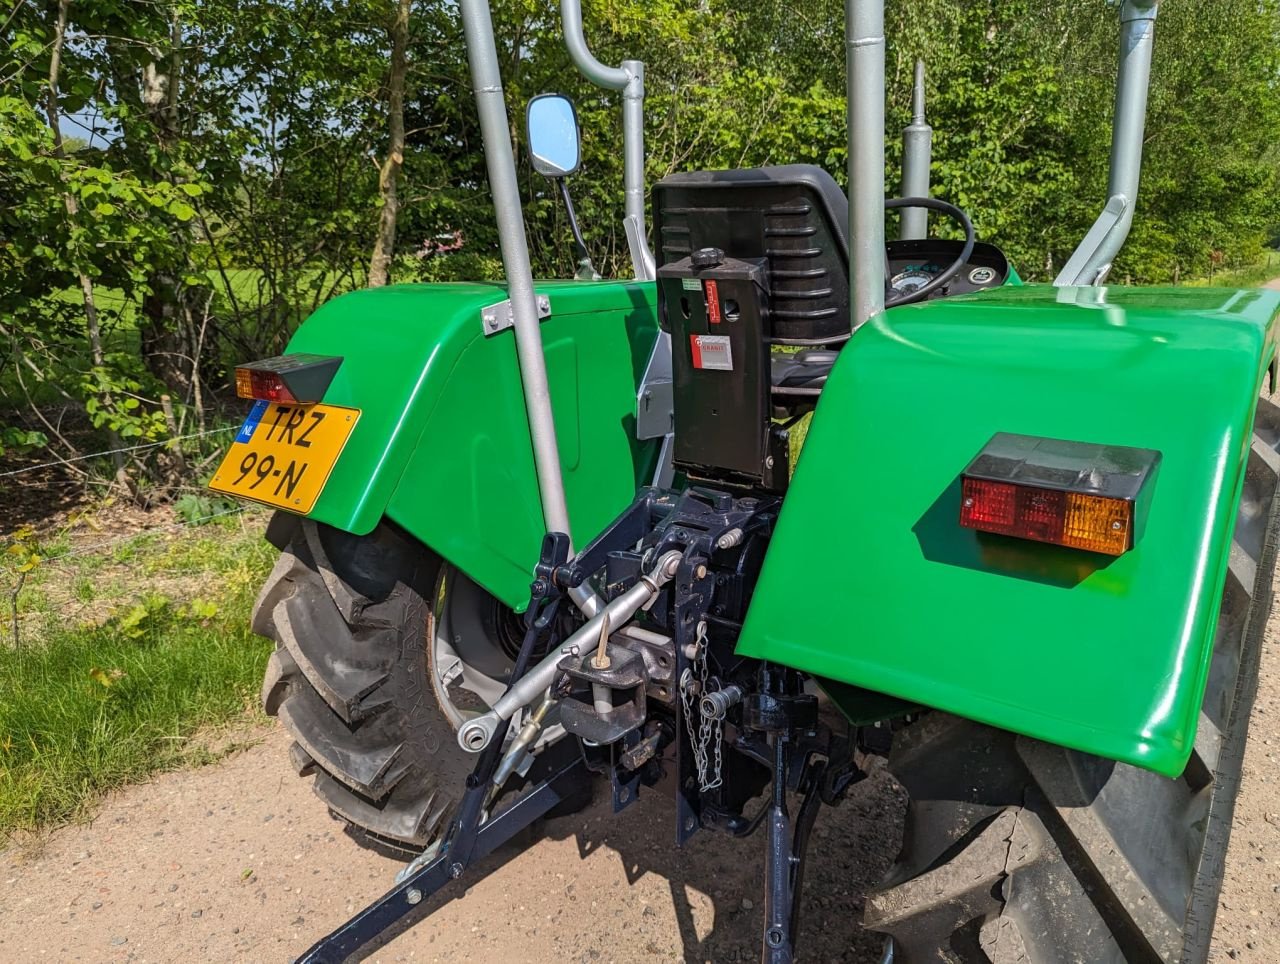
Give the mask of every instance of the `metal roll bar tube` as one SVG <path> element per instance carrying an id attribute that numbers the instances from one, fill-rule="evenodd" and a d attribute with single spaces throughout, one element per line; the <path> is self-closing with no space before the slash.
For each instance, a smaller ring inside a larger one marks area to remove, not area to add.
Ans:
<path id="1" fill-rule="evenodd" d="M 511 309 L 515 339 L 546 531 L 571 534 L 539 322 L 510 132 L 488 0 L 459 0 L 472 82 L 478 113 Z"/>
<path id="2" fill-rule="evenodd" d="M 480 752 L 490 743 L 501 721 L 511 719 L 518 710 L 542 696 L 555 679 L 559 664 L 566 655 L 575 655 L 588 648 L 596 646 L 605 620 L 612 626 L 621 626 L 655 598 L 660 590 L 674 577 L 681 558 L 681 552 L 672 550 L 661 557 L 652 572 L 613 600 L 525 674 L 496 701 L 488 712 L 465 722 L 459 729 L 457 737 L 460 747 L 469 752 Z"/>
<path id="3" fill-rule="evenodd" d="M 883 0 L 846 0 L 847 117 L 848 121 L 850 234 L 851 328 L 856 329 L 884 310 L 886 261 L 885 257 L 884 202 L 885 172 L 885 49 Z"/>
<path id="4" fill-rule="evenodd" d="M 645 238 L 644 135 L 644 63 L 637 60 L 624 60 L 620 67 L 610 67 L 597 60 L 587 46 L 584 33 L 581 0 L 561 0 L 561 15 L 566 44 L 571 58 L 582 74 L 597 86 L 622 92 L 623 104 L 625 225 L 636 280 L 653 280 L 656 276 L 654 259 Z"/>
<path id="5" fill-rule="evenodd" d="M 1057 286 L 1102 284 L 1130 230 L 1136 207 L 1139 184 L 1158 0 L 1125 0 L 1120 10 L 1121 34 L 1107 202 L 1104 209 L 1054 281 Z"/>

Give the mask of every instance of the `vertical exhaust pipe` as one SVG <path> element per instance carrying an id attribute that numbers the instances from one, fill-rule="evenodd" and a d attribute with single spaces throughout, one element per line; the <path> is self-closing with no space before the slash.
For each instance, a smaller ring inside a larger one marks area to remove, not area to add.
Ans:
<path id="1" fill-rule="evenodd" d="M 1124 0 L 1120 11 L 1121 33 L 1107 203 L 1103 211 L 1054 281 L 1057 286 L 1102 284 L 1129 232 L 1134 216 L 1139 185 L 1150 73 L 1159 0 Z"/>
<path id="2" fill-rule="evenodd" d="M 906 197 L 928 197 L 930 192 L 930 178 L 932 129 L 925 119 L 925 65 L 923 59 L 916 59 L 912 102 L 913 106 L 912 122 L 903 130 L 903 151 L 901 196 Z M 928 233 L 928 210 L 924 208 L 904 208 L 900 215 L 900 240 L 925 239 Z"/>
<path id="3" fill-rule="evenodd" d="M 885 160 L 884 77 L 885 65 L 884 0 L 846 0 L 846 34 L 850 260 L 851 296 L 851 327 L 856 329 L 884 310 L 886 261 L 884 220 Z"/>
<path id="4" fill-rule="evenodd" d="M 479 119 L 513 321 L 520 370 L 546 531 L 570 533 L 568 516 L 539 321 L 509 125 L 488 0 L 458 0 Z"/>

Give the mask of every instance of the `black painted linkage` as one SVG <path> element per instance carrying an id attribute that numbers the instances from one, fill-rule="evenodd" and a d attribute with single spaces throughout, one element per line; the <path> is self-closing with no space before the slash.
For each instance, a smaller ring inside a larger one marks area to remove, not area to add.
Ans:
<path id="1" fill-rule="evenodd" d="M 385 894 L 299 957 L 298 964 L 341 964 L 364 950 L 371 951 L 427 915 L 428 907 L 424 901 L 461 876 L 472 862 L 485 856 L 535 822 L 581 786 L 589 777 L 578 750 L 565 742 L 548 748 L 539 757 L 534 768 L 535 785 L 499 813 L 485 820 L 485 808 L 505 744 L 509 721 L 503 721 L 478 759 L 467 781 L 454 819 L 436 858 L 412 871 Z M 564 593 L 546 575 L 565 565 L 569 542 L 562 533 L 546 534 L 526 616 L 526 632 L 511 675 L 512 686 L 525 674 L 540 635 L 551 632 L 551 646 L 555 645 L 555 615 Z"/>
<path id="2" fill-rule="evenodd" d="M 297 960 L 297 964 L 341 964 L 363 951 L 369 953 L 429 913 L 428 899 L 448 884 L 463 876 L 468 864 L 489 854 L 543 816 L 579 788 L 588 775 L 576 748 L 564 747 L 573 753 L 553 754 L 561 759 L 553 772 L 504 810 L 481 825 L 475 833 L 469 856 L 463 857 L 446 848 L 432 861 L 419 869 L 337 929 L 318 942 Z M 477 787 L 478 792 L 485 794 L 487 787 Z"/>

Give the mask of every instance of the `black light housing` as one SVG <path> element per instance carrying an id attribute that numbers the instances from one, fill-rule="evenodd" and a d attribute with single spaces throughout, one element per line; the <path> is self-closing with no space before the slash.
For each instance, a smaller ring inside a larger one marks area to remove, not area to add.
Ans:
<path id="1" fill-rule="evenodd" d="M 327 356 L 305 353 L 272 357 L 236 366 L 235 375 L 237 395 L 242 398 L 282 403 L 312 403 L 321 401 L 344 358 L 337 356 Z"/>
<path id="2" fill-rule="evenodd" d="M 1141 532 L 1162 454 L 1154 450 L 997 433 L 962 473 L 960 525 L 973 529 L 1119 556 L 1132 548 Z"/>

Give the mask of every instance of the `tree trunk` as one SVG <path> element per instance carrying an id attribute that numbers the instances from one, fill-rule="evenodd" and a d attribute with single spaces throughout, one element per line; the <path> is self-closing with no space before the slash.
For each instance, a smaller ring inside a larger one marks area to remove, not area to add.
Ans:
<path id="1" fill-rule="evenodd" d="M 400 201 L 398 191 L 405 145 L 404 104 L 409 33 L 409 17 L 411 0 L 396 0 L 394 16 L 390 25 L 391 53 L 388 93 L 388 153 L 379 170 L 379 192 L 382 203 L 367 282 L 370 288 L 389 284 Z"/>
<path id="2" fill-rule="evenodd" d="M 66 157 L 60 126 L 60 115 L 58 103 L 61 56 L 64 47 L 70 0 L 59 0 L 56 16 L 55 34 L 44 101 L 46 117 L 51 130 L 55 156 L 61 161 Z M 100 370 L 104 365 L 105 357 L 93 283 L 88 274 L 81 270 L 78 274 L 87 333 L 93 365 Z M 126 473 L 124 454 L 118 450 L 112 456 L 117 482 L 133 495 L 137 493 Z M 78 217 L 79 209 L 75 195 L 68 188 L 63 195 L 69 225 L 73 226 Z M 107 437 L 113 450 L 122 448 L 121 439 L 114 430 L 108 430 Z M 110 408 L 114 402 L 109 393 L 103 393 L 100 401 L 105 408 Z"/>
<path id="3" fill-rule="evenodd" d="M 167 265 L 155 271 L 148 279 L 149 294 L 144 297 L 141 307 L 140 330 L 142 353 L 149 370 L 173 393 L 184 399 L 190 395 L 194 368 L 198 363 L 188 338 L 184 315 L 190 294 L 182 283 L 179 265 Z M 176 148 L 181 136 L 177 107 L 182 64 L 181 26 L 176 7 L 170 13 L 169 56 L 163 60 L 159 55 L 143 69 L 140 98 L 160 148 L 167 153 Z"/>

